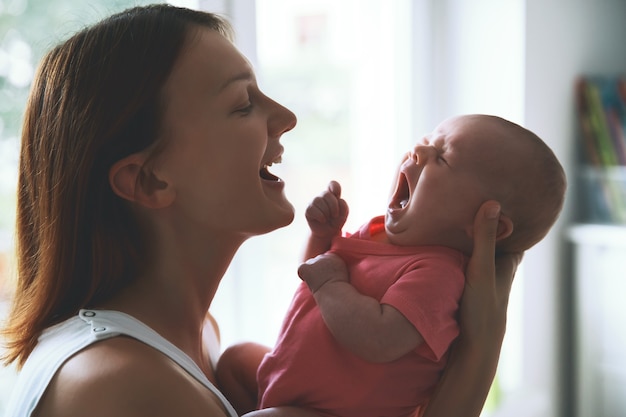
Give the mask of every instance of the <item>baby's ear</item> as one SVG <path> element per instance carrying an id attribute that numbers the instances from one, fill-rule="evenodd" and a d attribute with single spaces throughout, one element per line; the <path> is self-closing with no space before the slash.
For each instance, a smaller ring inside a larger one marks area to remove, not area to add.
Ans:
<path id="1" fill-rule="evenodd" d="M 174 201 L 175 193 L 168 183 L 158 178 L 156 174 L 151 170 L 144 170 L 146 158 L 142 153 L 136 153 L 128 156 L 115 163 L 109 170 L 109 182 L 115 194 L 122 198 L 139 204 L 148 208 L 161 208 L 169 206 Z"/>
<path id="2" fill-rule="evenodd" d="M 500 241 L 508 237 L 513 233 L 514 227 L 513 222 L 511 218 L 504 214 L 500 214 L 496 236 L 496 242 Z"/>
<path id="3" fill-rule="evenodd" d="M 496 235 L 496 242 L 500 241 L 510 236 L 513 232 L 514 226 L 512 219 L 506 215 L 501 213 L 498 220 L 498 225 Z M 473 239 L 474 233 L 473 225 L 468 225 L 465 230 L 468 237 Z"/>

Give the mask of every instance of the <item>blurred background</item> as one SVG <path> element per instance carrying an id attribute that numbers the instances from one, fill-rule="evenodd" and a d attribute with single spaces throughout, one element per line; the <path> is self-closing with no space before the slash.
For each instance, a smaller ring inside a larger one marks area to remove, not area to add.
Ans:
<path id="1" fill-rule="evenodd" d="M 308 231 L 303 214 L 307 203 L 333 179 L 340 181 L 351 210 L 346 228 L 349 232 L 373 216 L 384 213 L 395 169 L 403 153 L 447 116 L 465 113 L 486 113 L 499 115 L 532 129 L 551 146 L 567 170 L 570 186 L 564 214 L 547 238 L 527 253 L 512 290 L 507 331 L 498 373 L 483 415 L 507 417 L 626 417 L 626 308 L 621 300 L 626 292 L 626 228 L 620 218 L 590 216 L 587 206 L 590 187 L 601 200 L 605 183 L 586 182 L 587 162 L 581 151 L 583 141 L 574 85 L 581 76 L 618 77 L 625 74 L 626 0 L 178 0 L 170 3 L 221 13 L 235 25 L 238 47 L 254 63 L 261 90 L 298 114 L 298 127 L 284 136 L 284 163 L 271 169 L 286 181 L 286 193 L 297 209 L 295 222 L 285 229 L 249 240 L 243 247 L 225 276 L 211 310 L 220 324 L 223 347 L 249 339 L 272 346 L 298 280 L 296 273 Z M 13 233 L 17 159 L 22 111 L 33 74 L 42 53 L 85 25 L 131 6 L 152 3 L 148 1 L 96 0 L 0 0 L 0 320 L 6 313 L 14 284 Z M 0 416 L 11 391 L 14 369 L 0 369 Z M 626 175 L 617 175 L 610 189 L 626 198 Z M 594 173 L 601 176 L 608 170 L 593 166 Z"/>

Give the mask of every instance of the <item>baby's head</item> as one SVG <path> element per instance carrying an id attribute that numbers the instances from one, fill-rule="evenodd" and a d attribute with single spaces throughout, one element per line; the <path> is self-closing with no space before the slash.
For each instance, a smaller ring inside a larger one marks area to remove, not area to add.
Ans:
<path id="1" fill-rule="evenodd" d="M 484 125 L 486 129 L 491 129 L 492 137 L 486 136 L 486 140 L 476 145 L 492 146 L 500 157 L 486 152 L 482 167 L 478 167 L 479 178 L 487 184 L 491 191 L 490 198 L 499 201 L 502 206 L 502 213 L 512 221 L 512 233 L 498 242 L 498 250 L 508 252 L 524 251 L 543 239 L 557 219 L 563 206 L 567 184 L 564 170 L 553 152 L 542 139 L 532 132 L 516 124 L 494 116 L 472 116 L 468 121 Z"/>
<path id="2" fill-rule="evenodd" d="M 415 245 L 434 244 L 454 247 L 471 254 L 474 214 L 485 200 L 498 200 L 503 208 L 499 230 L 498 250 L 503 252 L 524 251 L 543 239 L 557 218 L 563 205 L 566 181 L 562 167 L 549 147 L 535 134 L 520 126 L 495 116 L 479 115 L 467 115 L 447 119 L 436 128 L 433 133 L 423 138 L 405 158 L 400 166 L 397 183 L 386 217 L 386 231 L 391 243 L 403 245 Z"/>

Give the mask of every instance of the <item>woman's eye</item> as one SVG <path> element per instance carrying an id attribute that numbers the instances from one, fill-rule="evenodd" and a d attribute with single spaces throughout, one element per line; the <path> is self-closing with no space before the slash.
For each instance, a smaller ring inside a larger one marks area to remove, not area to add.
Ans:
<path id="1" fill-rule="evenodd" d="M 250 114 L 253 108 L 253 104 L 251 102 L 247 104 L 247 105 L 236 110 L 235 112 L 238 113 L 245 115 Z"/>

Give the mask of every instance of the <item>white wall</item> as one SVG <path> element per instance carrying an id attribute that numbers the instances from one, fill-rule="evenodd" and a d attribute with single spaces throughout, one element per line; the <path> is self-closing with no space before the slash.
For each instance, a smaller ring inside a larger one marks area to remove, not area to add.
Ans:
<path id="1" fill-rule="evenodd" d="M 578 75 L 592 73 L 626 73 L 626 55 L 623 50 L 626 39 L 626 2 L 619 0 L 526 0 L 525 123 L 530 129 L 547 138 L 566 167 L 571 187 L 575 186 L 575 150 L 577 135 L 573 96 L 573 83 Z M 570 319 L 561 314 L 563 310 L 558 302 L 569 303 L 559 298 L 571 281 L 566 264 L 564 230 L 573 218 L 573 198 L 569 198 L 562 221 L 538 250 L 530 253 L 525 262 L 527 310 L 530 316 L 527 323 L 524 362 L 535 364 L 528 368 L 526 378 L 538 405 L 535 416 L 571 415 L 571 398 L 567 398 L 561 406 L 555 398 L 568 383 L 558 379 L 563 351 L 567 350 L 557 338 Z M 570 188 L 571 197 L 575 188 Z"/>
<path id="2" fill-rule="evenodd" d="M 430 31 L 434 38 L 417 40 L 416 62 L 427 63 L 429 68 L 422 70 L 426 79 L 417 83 L 415 105 L 424 111 L 421 116 L 422 123 L 433 125 L 442 118 L 452 114 L 475 112 L 495 113 L 520 123 L 537 133 L 548 142 L 564 165 L 572 185 L 562 218 L 547 238 L 527 253 L 524 261 L 523 276 L 518 288 L 522 292 L 523 314 L 519 370 L 521 386 L 497 415 L 502 416 L 570 417 L 572 399 L 567 397 L 568 381 L 564 379 L 568 348 L 567 344 L 568 310 L 569 300 L 561 298 L 569 296 L 569 269 L 563 234 L 573 217 L 572 197 L 575 183 L 575 152 L 577 128 L 574 111 L 573 82 L 580 73 L 626 73 L 626 55 L 622 46 L 626 43 L 626 2 L 622 0 L 515 0 L 509 1 L 487 0 L 433 0 L 417 2 L 416 14 L 428 14 L 430 27 L 415 29 L 416 36 Z"/>
<path id="3" fill-rule="evenodd" d="M 439 66 L 437 72 L 441 89 L 439 94 L 441 118 L 456 114 L 477 112 L 497 114 L 521 124 L 522 120 L 524 43 L 523 45 L 523 0 L 502 0 L 449 0 L 445 2 L 435 2 L 435 10 L 438 20 L 445 25 L 445 33 L 439 33 L 438 48 L 435 52 L 435 62 Z"/>

